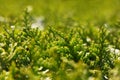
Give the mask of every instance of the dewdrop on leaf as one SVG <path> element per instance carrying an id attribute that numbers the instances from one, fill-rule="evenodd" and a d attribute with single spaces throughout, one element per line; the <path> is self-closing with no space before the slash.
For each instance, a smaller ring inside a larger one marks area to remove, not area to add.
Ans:
<path id="1" fill-rule="evenodd" d="M 44 68 L 41 66 L 41 67 L 37 69 L 40 71 Z"/>
<path id="2" fill-rule="evenodd" d="M 13 25 L 12 24 L 11 29 L 15 29 L 15 26 Z"/>
<path id="3" fill-rule="evenodd" d="M 115 51 L 115 54 L 120 54 L 120 50 L 119 49 L 115 49 L 114 53 Z"/>
<path id="4" fill-rule="evenodd" d="M 50 77 L 46 77 L 44 80 L 52 80 Z"/>
<path id="5" fill-rule="evenodd" d="M 86 38 L 87 42 L 91 42 L 91 39 L 88 37 Z"/>
<path id="6" fill-rule="evenodd" d="M 89 77 L 88 80 L 95 80 L 95 78 L 93 77 Z"/>
<path id="7" fill-rule="evenodd" d="M 50 71 L 49 70 L 49 69 L 46 70 L 41 73 L 45 74 Z"/>
<path id="8" fill-rule="evenodd" d="M 115 54 L 118 55 L 120 54 L 120 50 L 118 49 L 116 49 L 111 46 L 107 47 L 109 48 L 110 52 Z"/>

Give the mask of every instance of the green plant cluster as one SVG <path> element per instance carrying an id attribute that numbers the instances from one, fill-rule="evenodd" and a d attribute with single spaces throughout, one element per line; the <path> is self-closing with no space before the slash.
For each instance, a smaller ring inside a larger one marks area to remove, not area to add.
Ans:
<path id="1" fill-rule="evenodd" d="M 15 22 L 7 23 L 4 26 L 4 32 L 0 33 L 0 80 L 112 80 L 117 79 L 115 80 L 120 80 L 120 44 L 120 28 L 120 22 L 111 25 L 105 24 L 103 24 L 98 27 L 96 25 L 90 24 L 82 26 L 83 25 L 72 25 L 72 27 L 60 27 L 46 26 L 44 30 L 39 30 L 39 28 L 34 28 L 36 29 L 31 28 L 32 17 L 31 17 L 30 13 L 26 10 L 24 13 L 24 15 L 19 22 Z M 10 27 L 10 25 L 14 23 L 15 25 Z M 16 25 L 21 27 L 17 28 Z"/>

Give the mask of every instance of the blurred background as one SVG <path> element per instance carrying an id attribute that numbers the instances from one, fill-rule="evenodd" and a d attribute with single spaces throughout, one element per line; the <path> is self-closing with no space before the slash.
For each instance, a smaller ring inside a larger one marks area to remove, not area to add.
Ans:
<path id="1" fill-rule="evenodd" d="M 120 6 L 120 0 L 0 0 L 0 19 L 3 19 L 5 17 L 14 18 L 20 15 L 26 7 L 28 7 L 32 9 L 32 15 L 36 17 L 44 17 L 48 25 L 65 25 L 62 23 L 65 23 L 67 25 L 73 24 L 73 22 L 77 22 L 83 24 L 87 22 L 88 23 L 100 24 L 103 23 L 113 23 L 119 20 L 120 18 L 120 9 L 119 4 Z"/>

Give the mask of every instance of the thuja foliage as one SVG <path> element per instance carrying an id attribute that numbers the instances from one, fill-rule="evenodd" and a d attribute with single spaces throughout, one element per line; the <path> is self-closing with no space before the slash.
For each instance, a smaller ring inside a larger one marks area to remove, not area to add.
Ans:
<path id="1" fill-rule="evenodd" d="M 31 14 L 26 10 L 23 17 L 21 19 L 23 20 L 17 20 L 21 22 L 19 22 L 14 23 L 15 27 L 12 26 L 12 28 L 8 29 L 11 25 L 8 22 L 4 27 L 4 32 L 0 34 L 0 79 L 3 80 L 108 80 L 112 80 L 117 77 L 117 80 L 119 80 L 120 79 L 119 74 L 120 69 L 119 65 L 120 65 L 119 61 L 120 53 L 119 48 L 120 50 L 119 42 L 120 44 L 120 38 L 117 36 L 120 36 L 119 30 L 116 31 L 116 34 L 113 33 L 113 30 L 111 30 L 111 25 L 112 27 L 113 25 L 113 29 L 117 29 L 114 26 L 120 26 L 120 24 L 116 24 L 110 25 L 104 24 L 97 27 L 94 25 L 88 25 L 84 26 L 78 25 L 78 27 L 72 26 L 74 27 L 67 28 L 66 32 L 64 32 L 66 29 L 65 27 L 60 30 L 59 31 L 57 27 L 51 26 L 46 26 L 46 29 L 41 31 L 39 28 L 34 28 L 36 29 L 31 28 L 32 18 Z M 16 25 L 18 26 L 19 24 L 19 29 Z"/>

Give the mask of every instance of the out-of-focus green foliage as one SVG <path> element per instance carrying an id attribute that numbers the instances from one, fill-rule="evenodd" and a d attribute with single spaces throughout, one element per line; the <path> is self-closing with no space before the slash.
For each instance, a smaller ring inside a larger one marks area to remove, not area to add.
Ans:
<path id="1" fill-rule="evenodd" d="M 24 0 L 19 1 L 11 0 L 8 1 L 4 0 L 0 0 L 0 28 L 1 26 L 0 33 L 0 80 L 110 80 L 115 80 L 113 79 L 120 80 L 120 66 L 119 68 L 120 62 L 120 33 L 119 8 L 120 0 L 110 0 L 112 1 L 106 0 L 102 1 L 98 0 L 88 0 L 90 1 L 84 0 L 44 0 Z M 31 13 L 31 8 L 33 10 Z"/>

